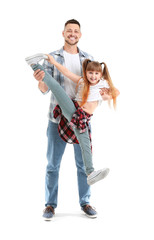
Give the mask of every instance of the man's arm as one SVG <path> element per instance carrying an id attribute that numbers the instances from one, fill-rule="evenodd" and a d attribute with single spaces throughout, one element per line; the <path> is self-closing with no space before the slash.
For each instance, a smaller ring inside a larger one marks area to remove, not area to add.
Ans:
<path id="1" fill-rule="evenodd" d="M 39 81 L 39 82 L 38 86 L 40 90 L 42 93 L 46 93 L 48 91 L 48 87 L 43 81 Z"/>

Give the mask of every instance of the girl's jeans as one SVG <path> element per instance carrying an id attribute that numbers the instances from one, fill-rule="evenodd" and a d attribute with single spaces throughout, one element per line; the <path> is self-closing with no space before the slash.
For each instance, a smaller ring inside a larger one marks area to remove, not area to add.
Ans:
<path id="1" fill-rule="evenodd" d="M 50 88 L 56 99 L 58 103 L 61 108 L 63 114 L 67 119 L 70 122 L 74 113 L 76 110 L 76 109 L 73 102 L 72 101 L 65 92 L 64 90 L 56 80 L 46 71 L 44 69 L 40 64 L 35 64 L 37 65 L 32 65 L 32 69 L 35 71 L 38 69 L 40 69 L 44 71 L 45 72 L 45 76 L 43 80 L 48 87 Z M 92 160 L 91 146 L 89 136 L 88 129 L 83 133 L 80 134 L 79 130 L 77 128 L 73 128 L 75 134 L 79 142 L 81 148 L 82 156 L 84 163 L 87 176 L 88 175 L 93 171 L 94 171 Z"/>

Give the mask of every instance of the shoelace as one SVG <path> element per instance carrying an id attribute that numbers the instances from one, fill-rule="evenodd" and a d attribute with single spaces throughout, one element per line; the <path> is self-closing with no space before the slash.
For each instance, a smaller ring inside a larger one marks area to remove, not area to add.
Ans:
<path id="1" fill-rule="evenodd" d="M 45 212 L 47 213 L 52 212 L 54 215 L 54 210 L 51 206 L 47 206 L 44 211 Z"/>
<path id="2" fill-rule="evenodd" d="M 85 210 L 90 209 L 95 210 L 95 208 L 87 204 L 87 205 L 84 206 L 84 208 Z"/>

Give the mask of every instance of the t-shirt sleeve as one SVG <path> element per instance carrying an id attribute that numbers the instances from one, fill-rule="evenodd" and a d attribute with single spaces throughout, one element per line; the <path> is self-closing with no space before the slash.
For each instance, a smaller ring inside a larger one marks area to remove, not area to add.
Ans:
<path id="1" fill-rule="evenodd" d="M 105 80 L 103 81 L 104 87 L 105 88 L 110 88 L 110 87 L 107 81 Z"/>

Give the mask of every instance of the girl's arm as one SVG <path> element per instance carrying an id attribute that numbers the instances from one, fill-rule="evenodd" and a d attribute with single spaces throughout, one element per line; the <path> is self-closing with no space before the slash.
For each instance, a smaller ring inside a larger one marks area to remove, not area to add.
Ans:
<path id="1" fill-rule="evenodd" d="M 48 58 L 47 60 L 57 68 L 61 73 L 74 82 L 77 83 L 78 81 L 78 80 L 82 77 L 75 74 L 70 71 L 65 67 L 57 62 L 56 61 L 53 57 L 53 56 L 47 54 Z"/>

